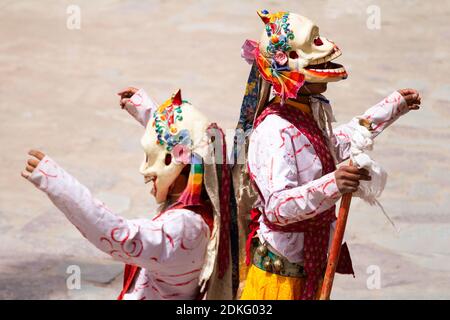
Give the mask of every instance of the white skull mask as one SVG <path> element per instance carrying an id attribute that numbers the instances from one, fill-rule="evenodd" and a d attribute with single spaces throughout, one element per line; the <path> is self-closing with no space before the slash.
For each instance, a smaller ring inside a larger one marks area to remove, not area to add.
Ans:
<path id="1" fill-rule="evenodd" d="M 271 14 L 264 10 L 258 13 L 263 21 L 266 25 L 266 29 L 262 35 L 259 46 L 260 53 L 270 60 L 275 60 L 283 64 L 291 70 L 301 72 L 305 77 L 305 81 L 313 83 L 321 83 L 338 81 L 347 78 L 347 73 L 344 66 L 330 62 L 340 56 L 341 52 L 337 46 L 331 41 L 320 36 L 318 26 L 306 17 L 294 13 L 280 12 Z"/>
<path id="2" fill-rule="evenodd" d="M 195 153 L 202 157 L 205 152 L 207 143 L 206 130 L 209 124 L 208 120 L 194 107 L 189 102 L 181 100 L 181 92 L 180 91 L 155 110 L 146 127 L 145 133 L 141 139 L 141 143 L 144 149 L 145 155 L 145 159 L 141 166 L 140 171 L 145 177 L 146 182 L 150 182 L 154 185 L 152 192 L 158 204 L 166 201 L 168 195 L 171 187 L 186 165 L 191 159 L 191 154 Z"/>

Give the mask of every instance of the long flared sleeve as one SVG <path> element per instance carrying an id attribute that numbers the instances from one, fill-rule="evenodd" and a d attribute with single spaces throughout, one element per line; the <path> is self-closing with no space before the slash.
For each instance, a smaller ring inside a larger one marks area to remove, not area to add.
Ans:
<path id="1" fill-rule="evenodd" d="M 252 178 L 255 182 L 263 199 L 264 210 L 267 218 L 270 222 L 280 225 L 284 225 L 311 218 L 332 207 L 341 196 L 336 183 L 334 172 L 322 176 L 320 162 L 309 140 L 292 125 L 277 116 L 268 116 L 257 128 L 252 135 L 249 150 L 249 167 Z"/>
<path id="2" fill-rule="evenodd" d="M 359 119 L 366 119 L 371 121 L 373 129 L 372 138 L 376 138 L 380 133 L 394 122 L 401 116 L 407 113 L 409 110 L 406 102 L 399 92 L 395 91 L 387 97 L 366 111 L 363 115 L 355 117 L 348 123 L 339 126 L 333 130 L 334 134 L 334 140 L 336 155 L 338 162 L 342 162 L 349 158 L 350 154 L 351 141 L 351 137 L 356 127 L 359 126 Z"/>
<path id="3" fill-rule="evenodd" d="M 176 209 L 169 211 L 155 219 L 142 219 L 128 220 L 111 212 L 104 203 L 94 198 L 90 191 L 51 159 L 47 155 L 40 162 L 29 178 L 32 183 L 46 194 L 54 204 L 81 233 L 87 239 L 100 250 L 125 263 L 153 269 L 160 267 L 162 262 L 169 262 L 175 265 L 182 262 L 188 257 L 193 260 L 198 259 L 203 259 L 209 237 L 209 229 L 201 217 L 192 211 L 183 209 Z"/>
<path id="4" fill-rule="evenodd" d="M 127 112 L 133 117 L 142 125 L 145 127 L 152 116 L 154 111 L 157 107 L 156 102 L 150 97 L 147 94 L 143 89 L 139 89 L 130 99 L 128 103 L 124 107 Z"/>

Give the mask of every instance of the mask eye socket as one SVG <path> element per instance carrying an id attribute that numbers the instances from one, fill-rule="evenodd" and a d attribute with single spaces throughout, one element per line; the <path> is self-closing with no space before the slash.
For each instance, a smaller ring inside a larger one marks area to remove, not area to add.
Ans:
<path id="1" fill-rule="evenodd" d="M 172 155 L 169 153 L 168 152 L 165 156 L 164 162 L 166 166 L 170 165 L 172 161 Z"/>
<path id="2" fill-rule="evenodd" d="M 323 44 L 322 39 L 321 41 L 320 37 L 316 37 L 313 41 L 316 47 L 317 46 L 322 46 Z"/>
<path id="3" fill-rule="evenodd" d="M 289 54 L 289 58 L 293 59 L 297 59 L 298 58 L 298 54 L 294 51 L 290 51 Z"/>

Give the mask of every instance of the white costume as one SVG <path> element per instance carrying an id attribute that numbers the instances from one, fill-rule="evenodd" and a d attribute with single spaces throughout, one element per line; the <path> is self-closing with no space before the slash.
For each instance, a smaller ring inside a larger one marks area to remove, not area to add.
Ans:
<path id="1" fill-rule="evenodd" d="M 245 148 L 236 149 L 239 156 L 248 158 L 248 169 L 237 165 L 234 173 L 240 186 L 236 196 L 239 210 L 240 228 L 248 235 L 246 243 L 246 265 L 250 266 L 241 298 L 253 300 L 262 299 L 312 300 L 317 298 L 328 257 L 328 253 L 336 218 L 335 205 L 342 195 L 337 186 L 335 174 L 337 164 L 370 146 L 371 139 L 409 110 L 400 93 L 395 92 L 361 116 L 333 130 L 331 123 L 334 119 L 331 106 L 326 98 L 321 95 L 315 95 L 308 85 L 341 81 L 348 76 L 344 66 L 334 62 L 343 53 L 333 41 L 321 36 L 319 28 L 313 21 L 301 15 L 284 11 L 272 13 L 262 9 L 258 14 L 265 26 L 259 41 L 246 40 L 242 48 L 242 57 L 252 65 L 242 105 L 238 128 L 251 133 L 247 153 Z M 335 271 L 344 274 L 354 274 L 351 258 L 345 242 L 341 247 Z M 355 131 L 360 133 L 360 140 L 370 140 L 361 142 L 358 151 L 352 143 Z M 385 180 L 379 178 L 379 188 L 372 191 L 373 195 L 379 194 Z M 360 130 L 360 122 L 374 127 L 364 131 L 365 137 Z M 245 203 L 245 199 L 256 199 L 256 204 L 250 208 Z M 271 92 L 276 96 L 271 99 Z"/>
<path id="2" fill-rule="evenodd" d="M 341 195 L 336 184 L 334 172 L 322 176 L 322 167 L 317 155 L 308 139 L 297 130 L 292 124 L 276 115 L 270 115 L 251 133 L 248 155 L 248 163 L 251 174 L 262 196 L 259 200 L 257 207 L 263 207 L 266 217 L 270 222 L 281 225 L 285 225 L 313 217 L 330 208 L 340 199 Z M 303 233 L 280 232 L 271 230 L 264 224 L 264 220 L 261 215 L 259 234 L 262 243 L 266 242 L 278 253 L 285 257 L 291 262 L 301 264 L 303 260 Z M 408 111 L 405 100 L 398 92 L 394 92 L 382 101 L 366 111 L 362 117 L 371 120 L 374 127 L 373 138 Z M 339 163 L 345 160 L 350 156 L 350 139 L 357 125 L 360 117 L 356 117 L 351 121 L 334 129 L 334 138 L 335 154 Z M 329 231 L 333 232 L 334 223 Z"/>
<path id="3" fill-rule="evenodd" d="M 41 190 L 47 194 L 50 199 L 65 215 L 69 220 L 80 232 L 86 238 L 99 249 L 116 259 L 125 263 L 137 265 L 142 268 L 132 291 L 125 295 L 124 299 L 194 299 L 198 292 L 198 279 L 203 263 L 210 232 L 208 227 L 201 217 L 192 211 L 176 209 L 167 212 L 155 220 L 145 219 L 127 220 L 114 214 L 100 201 L 94 198 L 89 190 L 47 156 L 40 163 L 29 179 Z M 189 259 L 190 265 L 190 270 L 186 272 L 186 263 Z"/>
<path id="4" fill-rule="evenodd" d="M 100 201 L 94 198 L 89 190 L 47 156 L 44 157 L 28 179 L 38 188 L 47 194 L 50 199 L 65 215 L 72 224 L 95 246 L 115 259 L 139 268 L 128 291 L 124 293 L 123 299 L 157 300 L 166 299 L 194 299 L 198 297 L 201 284 L 200 278 L 204 273 L 207 280 L 211 273 L 211 264 L 205 267 L 207 256 L 213 258 L 213 267 L 215 255 L 207 248 L 211 238 L 211 230 L 201 215 L 188 209 L 169 209 L 151 219 L 142 219 L 128 220 L 114 214 Z M 156 104 L 140 89 L 125 107 L 129 113 L 139 121 L 142 125 L 146 126 L 156 109 Z M 150 162 L 146 160 L 143 164 L 144 168 L 151 167 Z M 149 128 L 144 136 L 149 137 Z"/>

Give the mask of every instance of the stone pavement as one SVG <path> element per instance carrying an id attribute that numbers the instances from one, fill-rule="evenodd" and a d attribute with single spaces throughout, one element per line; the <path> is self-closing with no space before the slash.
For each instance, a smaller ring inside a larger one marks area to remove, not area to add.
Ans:
<path id="1" fill-rule="evenodd" d="M 398 232 L 391 227 L 379 210 L 354 199 L 347 229 L 347 236 L 356 271 L 356 278 L 337 276 L 333 295 L 334 299 L 413 299 L 450 298 L 450 176 L 449 118 L 450 84 L 448 77 L 450 0 L 438 2 L 413 0 L 377 1 L 336 0 L 286 1 L 283 6 L 274 1 L 125 1 L 77 1 L 81 9 L 81 30 L 68 30 L 66 9 L 73 1 L 0 1 L 0 85 L 0 142 L 2 146 L 0 176 L 0 299 L 114 299 L 119 292 L 122 266 L 89 244 L 52 205 L 45 196 L 20 177 L 28 148 L 39 148 L 48 154 L 87 186 L 117 213 L 129 218 L 150 216 L 155 206 L 137 169 L 143 157 L 139 142 L 143 129 L 119 108 L 115 92 L 128 85 L 143 87 L 160 102 L 181 86 L 183 95 L 225 128 L 234 128 L 249 68 L 240 58 L 240 46 L 246 38 L 258 38 L 262 25 L 254 12 L 265 7 L 272 11 L 283 9 L 304 14 L 317 22 L 323 34 L 339 44 L 344 54 L 338 61 L 347 67 L 351 77 L 345 81 L 330 85 L 327 95 L 333 102 L 339 122 L 347 121 L 394 90 L 406 87 L 418 88 L 423 94 L 423 110 L 409 114 L 377 138 L 374 155 L 390 174 L 381 202 L 398 227 Z M 66 285 L 67 268 L 72 265 L 81 266 L 81 290 L 69 290 Z M 375 3 L 381 10 L 381 30 L 366 28 L 367 8 Z M 373 280 L 378 273 L 380 277 L 380 289 Z"/>

